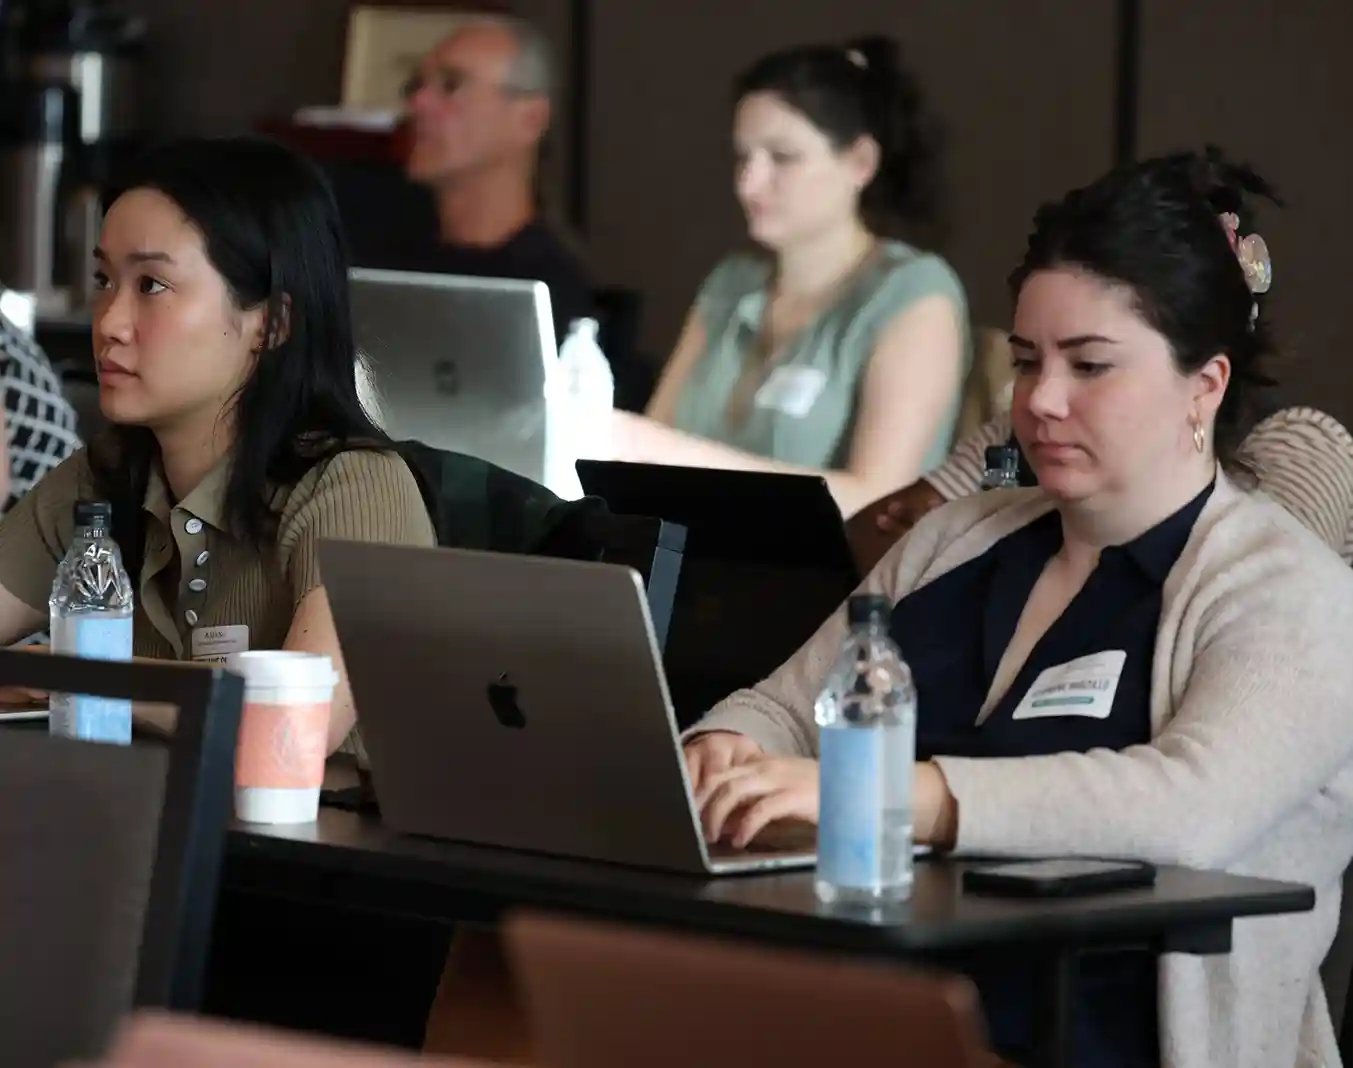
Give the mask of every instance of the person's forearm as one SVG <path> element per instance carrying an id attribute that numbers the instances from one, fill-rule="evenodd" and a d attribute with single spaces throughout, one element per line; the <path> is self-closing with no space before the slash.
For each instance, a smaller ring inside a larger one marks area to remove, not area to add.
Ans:
<path id="1" fill-rule="evenodd" d="M 916 764 L 913 788 L 914 800 L 914 835 L 917 842 L 942 850 L 952 849 L 957 839 L 959 814 L 957 800 L 950 791 L 943 773 L 936 764 L 927 761 Z"/>
<path id="2" fill-rule="evenodd" d="M 165 736 L 172 735 L 176 728 L 178 709 L 174 704 L 137 701 L 133 703 L 133 722 L 135 727 L 147 729 L 153 733 Z"/>
<path id="3" fill-rule="evenodd" d="M 719 469 L 761 471 L 770 473 L 803 474 L 823 477 L 843 515 L 850 515 L 895 487 L 890 479 L 886 486 L 847 470 L 814 468 L 780 461 L 682 431 L 654 420 L 646 420 L 638 435 L 643 441 L 618 442 L 615 459 Z"/>
<path id="4" fill-rule="evenodd" d="M 826 482 L 829 490 L 843 516 L 849 516 L 874 500 L 891 486 L 881 488 L 877 483 L 847 470 L 816 468 L 784 462 L 690 435 L 682 435 L 688 439 L 682 446 L 692 458 L 682 462 L 695 466 L 776 473 L 821 476 Z"/>

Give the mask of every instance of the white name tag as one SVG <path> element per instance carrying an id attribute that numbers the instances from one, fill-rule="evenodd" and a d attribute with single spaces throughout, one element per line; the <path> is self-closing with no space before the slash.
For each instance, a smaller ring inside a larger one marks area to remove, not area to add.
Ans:
<path id="1" fill-rule="evenodd" d="M 757 408 L 776 410 L 795 418 L 802 418 L 810 412 L 827 384 L 827 374 L 819 368 L 809 367 L 781 366 L 774 368 L 755 395 L 754 403 Z"/>
<path id="2" fill-rule="evenodd" d="M 1075 716 L 1108 719 L 1126 658 L 1126 651 L 1117 650 L 1091 654 L 1045 670 L 1037 678 L 1014 712 L 1012 718 L 1018 720 L 1065 716 Z"/>
<path id="3" fill-rule="evenodd" d="M 249 627 L 245 624 L 231 626 L 203 627 L 193 630 L 191 637 L 191 659 L 196 662 L 208 662 L 224 664 L 228 656 L 233 653 L 249 651 Z"/>

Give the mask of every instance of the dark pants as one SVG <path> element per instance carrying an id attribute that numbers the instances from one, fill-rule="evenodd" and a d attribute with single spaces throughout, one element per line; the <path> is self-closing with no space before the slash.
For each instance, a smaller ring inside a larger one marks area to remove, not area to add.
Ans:
<path id="1" fill-rule="evenodd" d="M 425 921 L 377 917 L 336 908 L 240 894 L 224 894 L 219 905 L 203 1010 L 206 1014 L 410 1048 L 421 1048 L 427 1014 L 446 960 L 450 928 Z"/>

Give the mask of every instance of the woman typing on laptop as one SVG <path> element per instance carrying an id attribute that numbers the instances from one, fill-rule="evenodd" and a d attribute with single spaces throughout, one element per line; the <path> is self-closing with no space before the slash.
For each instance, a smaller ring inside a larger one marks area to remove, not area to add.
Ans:
<path id="1" fill-rule="evenodd" d="M 1127 856 L 1314 884 L 1319 901 L 1313 914 L 1236 924 L 1233 952 L 1219 958 L 1120 952 L 1086 960 L 1075 1029 L 1075 1064 L 1097 1066 L 1306 1066 L 1339 1059 L 1318 973 L 1336 923 L 1341 875 L 1353 852 L 1353 726 L 1345 704 L 1353 685 L 1353 578 L 1338 557 L 1228 465 L 1246 396 L 1269 344 L 1261 301 L 1272 273 L 1251 215 L 1252 198 L 1270 192 L 1258 177 L 1211 154 L 1166 157 L 1119 170 L 1039 211 L 1023 262 L 1014 274 L 1015 433 L 1038 478 L 1040 488 L 996 491 L 948 504 L 929 515 L 883 558 L 863 585 L 893 603 L 890 630 L 914 672 L 919 699 L 915 817 L 917 840 L 968 854 Z M 813 699 L 845 633 L 844 610 L 767 681 L 716 706 L 687 741 L 687 757 L 707 837 L 743 845 L 776 818 L 816 820 L 819 800 Z M 1014 961 L 976 973 L 997 1045 L 1018 1061 L 1030 1046 L 1029 979 Z M 1112 682 L 1091 707 L 1035 708 L 1027 697 L 1042 681 L 1071 679 L 1078 672 L 1098 671 Z"/>
<path id="2" fill-rule="evenodd" d="M 157 150 L 140 161 L 109 208 L 92 262 L 97 287 L 91 332 L 103 414 L 112 424 L 107 434 L 57 467 L 0 523 L 0 640 L 12 641 L 45 625 L 54 571 L 71 538 L 73 504 L 92 496 L 112 502 L 114 529 L 135 588 L 134 651 L 141 658 L 206 659 L 241 649 L 287 649 L 327 654 L 341 667 L 339 646 L 318 569 L 317 545 L 325 537 L 431 546 L 433 530 L 413 475 L 369 418 L 358 399 L 340 222 L 325 182 L 311 166 L 281 147 L 254 140 L 187 141 Z M 334 749 L 353 727 L 352 699 L 344 678 L 335 695 L 329 742 Z"/>
<path id="3" fill-rule="evenodd" d="M 797 48 L 761 59 L 738 79 L 734 137 L 737 156 L 736 190 L 760 253 L 728 256 L 706 279 L 645 416 L 616 413 L 614 459 L 706 467 L 823 474 L 845 515 L 939 463 L 951 444 L 969 352 L 963 287 L 944 260 L 884 236 L 900 218 L 922 215 L 932 149 L 913 78 L 901 65 L 894 42 L 875 38 L 852 46 Z"/>

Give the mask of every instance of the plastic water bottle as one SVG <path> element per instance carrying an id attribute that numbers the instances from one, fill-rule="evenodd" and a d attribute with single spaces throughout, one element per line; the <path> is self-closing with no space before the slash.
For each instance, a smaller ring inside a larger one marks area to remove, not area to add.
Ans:
<path id="1" fill-rule="evenodd" d="M 79 501 L 74 507 L 75 533 L 66 555 L 58 567 L 50 600 L 50 630 L 53 653 L 108 660 L 131 660 L 133 644 L 133 591 L 117 545 L 110 533 L 111 506 L 105 501 Z M 50 732 L 83 740 L 128 744 L 131 739 L 131 704 L 130 700 L 53 692 L 50 699 Z"/>
<path id="2" fill-rule="evenodd" d="M 573 464 L 579 457 L 611 459 L 610 423 L 614 405 L 614 380 L 610 366 L 598 342 L 599 322 L 589 317 L 572 321 L 559 353 L 556 380 L 552 387 L 555 428 L 553 465 L 547 458 L 547 473 L 553 468 L 554 476 L 546 478 L 551 490 L 565 499 L 576 499 L 582 495 Z"/>
<path id="3" fill-rule="evenodd" d="M 1020 457 L 1019 452 L 1013 444 L 1006 444 L 989 446 L 985 449 L 984 458 L 985 469 L 980 484 L 982 490 L 1012 488 L 1019 488 L 1019 469 Z"/>
<path id="4" fill-rule="evenodd" d="M 608 459 L 610 454 L 609 425 L 614 406 L 614 379 L 609 363 L 598 342 L 599 323 L 590 317 L 573 320 L 560 351 L 560 365 L 566 391 L 572 400 L 579 456 Z"/>
<path id="5" fill-rule="evenodd" d="M 823 901 L 873 905 L 909 896 L 912 881 L 913 804 L 912 793 L 915 745 L 916 697 L 911 673 L 886 631 L 891 605 L 878 595 L 854 595 L 848 602 L 850 633 L 815 706 L 820 745 L 820 805 L 816 883 L 817 896 Z"/>

